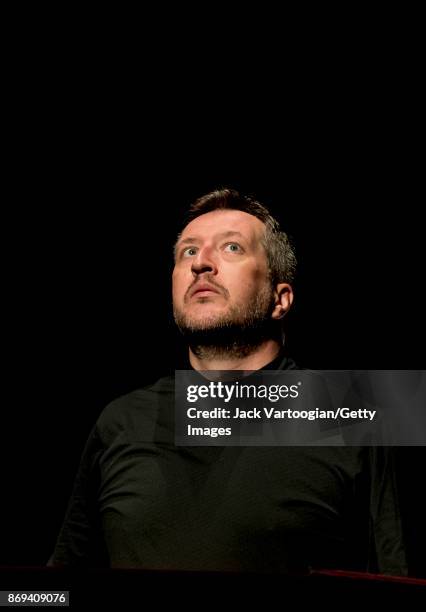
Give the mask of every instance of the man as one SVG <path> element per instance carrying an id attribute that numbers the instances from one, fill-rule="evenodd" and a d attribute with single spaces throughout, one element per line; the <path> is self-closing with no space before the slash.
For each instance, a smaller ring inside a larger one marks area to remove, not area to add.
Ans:
<path id="1" fill-rule="evenodd" d="M 276 221 L 257 203 L 227 189 L 201 198 L 192 208 L 190 221 L 179 237 L 175 249 L 175 266 L 173 274 L 173 302 L 176 323 L 188 342 L 191 367 L 197 370 L 259 370 L 278 356 L 281 348 L 281 327 L 278 323 L 290 308 L 293 298 L 291 284 L 295 267 L 295 257 L 286 235 L 280 232 Z"/>
<path id="2" fill-rule="evenodd" d="M 179 447 L 174 445 L 174 381 L 172 376 L 113 401 L 100 416 L 86 446 L 67 513 L 51 562 L 56 565 L 101 565 L 155 569 L 257 571 L 298 571 L 313 567 L 372 569 L 402 575 L 406 570 L 391 454 L 383 449 L 352 447 Z M 173 277 L 174 318 L 188 345 L 190 366 L 195 370 L 284 370 L 296 367 L 283 348 L 282 319 L 291 307 L 296 260 L 290 241 L 263 205 L 228 188 L 202 196 L 191 208 L 187 222 L 176 243 Z"/>

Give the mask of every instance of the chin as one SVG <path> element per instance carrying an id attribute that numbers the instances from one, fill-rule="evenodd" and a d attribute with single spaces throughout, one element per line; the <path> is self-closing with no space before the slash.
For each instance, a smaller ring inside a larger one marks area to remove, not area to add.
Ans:
<path id="1" fill-rule="evenodd" d="M 184 316 L 188 319 L 192 321 L 212 319 L 222 317 L 227 315 L 227 309 L 222 308 L 214 306 L 210 304 L 198 304 L 194 308 L 188 309 Z"/>
<path id="2" fill-rule="evenodd" d="M 223 321 L 224 316 L 223 312 L 214 311 L 212 312 L 207 312 L 196 314 L 189 314 L 185 317 L 187 325 L 192 328 L 196 330 L 200 330 L 204 329 L 213 328 L 218 324 Z"/>
<path id="3" fill-rule="evenodd" d="M 194 304 L 183 309 L 174 308 L 175 321 L 180 328 L 186 328 L 196 332 L 206 330 L 211 330 L 223 326 L 224 322 L 226 323 L 230 317 L 232 318 L 229 306 L 226 307 L 209 304 Z"/>

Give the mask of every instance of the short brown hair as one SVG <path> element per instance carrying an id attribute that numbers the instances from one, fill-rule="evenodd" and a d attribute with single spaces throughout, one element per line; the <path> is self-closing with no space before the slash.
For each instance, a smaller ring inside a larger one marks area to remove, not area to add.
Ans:
<path id="1" fill-rule="evenodd" d="M 264 223 L 266 227 L 262 242 L 267 256 L 270 274 L 272 283 L 284 282 L 293 283 L 296 270 L 296 258 L 294 248 L 287 234 L 281 230 L 279 222 L 274 218 L 265 206 L 250 196 L 243 195 L 234 189 L 224 188 L 219 190 L 215 190 L 197 199 L 190 207 L 185 219 L 185 226 L 193 220 L 203 214 L 220 209 L 240 210 L 254 216 Z"/>

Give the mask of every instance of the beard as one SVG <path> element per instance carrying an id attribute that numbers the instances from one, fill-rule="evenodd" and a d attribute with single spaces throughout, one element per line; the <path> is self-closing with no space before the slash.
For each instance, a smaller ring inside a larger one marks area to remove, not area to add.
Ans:
<path id="1" fill-rule="evenodd" d="M 184 339 L 197 357 L 204 359 L 224 359 L 245 357 L 252 353 L 264 342 L 269 339 L 281 337 L 281 325 L 270 317 L 274 308 L 274 298 L 272 285 L 265 285 L 248 304 L 231 305 L 225 313 L 194 319 L 187 315 L 180 309 L 174 306 L 174 316 L 176 324 Z"/>

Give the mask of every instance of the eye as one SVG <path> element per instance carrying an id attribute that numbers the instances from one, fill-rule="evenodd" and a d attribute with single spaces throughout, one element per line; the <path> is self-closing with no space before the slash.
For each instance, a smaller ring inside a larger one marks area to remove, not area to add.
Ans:
<path id="1" fill-rule="evenodd" d="M 196 248 L 194 247 L 188 247 L 182 251 L 182 257 L 191 257 L 195 255 L 196 253 Z"/>
<path id="2" fill-rule="evenodd" d="M 235 253 L 242 252 L 242 247 L 237 243 L 229 243 L 225 245 L 225 251 Z"/>

